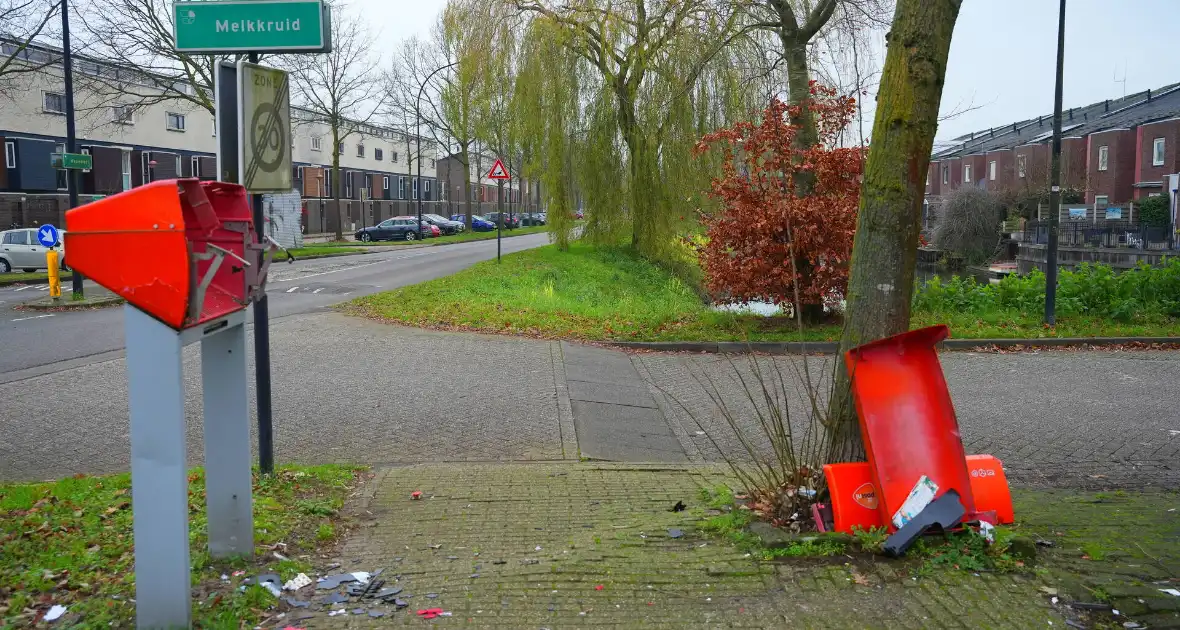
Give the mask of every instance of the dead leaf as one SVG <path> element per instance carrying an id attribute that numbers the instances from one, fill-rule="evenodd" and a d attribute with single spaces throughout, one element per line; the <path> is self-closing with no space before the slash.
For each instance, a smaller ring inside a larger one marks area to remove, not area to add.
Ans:
<path id="1" fill-rule="evenodd" d="M 870 585 L 868 578 L 854 569 L 852 569 L 851 572 L 853 582 L 859 585 L 866 586 Z"/>

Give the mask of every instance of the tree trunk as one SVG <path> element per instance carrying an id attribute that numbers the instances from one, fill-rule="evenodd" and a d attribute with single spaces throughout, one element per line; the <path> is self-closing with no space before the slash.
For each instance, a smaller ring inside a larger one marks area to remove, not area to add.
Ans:
<path id="1" fill-rule="evenodd" d="M 471 231 L 473 227 L 473 219 L 470 169 L 468 147 L 464 144 L 460 153 L 461 162 L 463 166 L 464 194 L 465 222 L 467 231 Z"/>
<path id="2" fill-rule="evenodd" d="M 340 147 L 339 130 L 339 125 L 332 125 L 333 150 L 332 163 L 333 173 L 332 177 L 333 181 L 333 188 L 332 195 L 335 202 L 336 221 L 335 240 L 343 240 L 343 217 L 341 199 L 340 156 L 339 151 Z"/>
<path id="3" fill-rule="evenodd" d="M 881 80 L 869 154 L 865 167 L 847 297 L 847 315 L 837 360 L 837 376 L 829 405 L 828 462 L 863 460 L 864 448 L 851 398 L 849 376 L 842 356 L 853 347 L 908 330 L 926 173 L 936 129 L 950 43 L 961 0 L 898 0 L 892 28 L 887 38 L 888 49 Z"/>
<path id="4" fill-rule="evenodd" d="M 779 36 L 783 46 L 788 78 L 788 97 L 790 105 L 803 107 L 799 115 L 792 117 L 792 123 L 800 128 L 795 139 L 796 147 L 802 149 L 810 148 L 818 142 L 818 134 L 814 115 L 808 105 L 810 98 L 810 75 L 807 57 L 807 42 L 797 43 L 785 36 Z M 803 195 L 810 194 L 809 188 Z"/>

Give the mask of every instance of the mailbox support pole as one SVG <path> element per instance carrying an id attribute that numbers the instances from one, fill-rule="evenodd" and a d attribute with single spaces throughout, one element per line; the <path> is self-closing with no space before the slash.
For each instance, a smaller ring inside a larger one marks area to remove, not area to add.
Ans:
<path id="1" fill-rule="evenodd" d="M 209 551 L 216 558 L 253 553 L 252 509 L 244 310 L 196 328 L 178 332 L 128 303 L 124 308 L 130 419 L 133 523 L 135 550 L 137 624 L 138 628 L 191 627 L 191 589 L 188 514 L 188 483 L 183 358 L 183 346 L 201 341 L 204 402 L 204 425 Z"/>
<path id="2" fill-rule="evenodd" d="M 263 293 L 253 302 L 256 392 L 258 417 L 259 465 L 262 474 L 272 474 L 274 469 L 271 378 L 268 297 Z M 264 241 L 267 230 L 262 195 L 252 194 L 254 229 L 259 236 L 260 242 Z M 258 53 L 249 53 L 249 63 L 257 63 L 259 58 Z M 234 126 L 235 137 L 238 132 L 236 124 Z M 245 124 L 242 120 L 237 124 Z"/>

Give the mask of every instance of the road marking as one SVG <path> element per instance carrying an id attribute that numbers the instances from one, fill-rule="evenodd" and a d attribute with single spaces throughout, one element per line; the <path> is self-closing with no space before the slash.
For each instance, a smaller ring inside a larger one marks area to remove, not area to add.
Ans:
<path id="1" fill-rule="evenodd" d="M 15 291 L 23 291 L 29 289 L 35 288 L 35 285 L 25 285 L 15 289 Z"/>
<path id="2" fill-rule="evenodd" d="M 287 290 L 286 293 L 291 293 L 295 291 L 299 288 L 298 286 L 294 286 Z"/>
<path id="3" fill-rule="evenodd" d="M 304 275 L 293 278 L 291 278 L 280 280 L 275 280 L 272 282 L 286 282 L 300 280 L 314 277 L 363 268 L 365 267 L 384 263 L 389 261 L 382 260 L 369 263 L 341 268 L 328 271 Z"/>
<path id="4" fill-rule="evenodd" d="M 44 318 L 53 317 L 55 314 L 45 314 L 41 315 L 27 317 L 14 319 L 13 318 L 12 322 L 17 322 L 30 320 Z"/>
<path id="5" fill-rule="evenodd" d="M 49 289 L 48 285 L 38 285 L 37 290 L 42 291 L 46 291 Z"/>
<path id="6" fill-rule="evenodd" d="M 318 288 L 313 291 L 313 294 L 317 294 L 324 290 L 323 289 L 322 287 L 320 288 Z"/>

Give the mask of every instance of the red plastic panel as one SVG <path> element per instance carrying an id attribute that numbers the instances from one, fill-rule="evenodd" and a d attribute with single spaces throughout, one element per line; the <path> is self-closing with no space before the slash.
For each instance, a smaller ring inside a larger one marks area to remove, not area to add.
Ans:
<path id="1" fill-rule="evenodd" d="M 852 377 L 852 390 L 874 485 L 878 490 L 878 509 L 891 531 L 895 529 L 890 521 L 921 477 L 925 475 L 939 486 L 936 498 L 949 489 L 956 489 L 970 518 L 976 513 L 964 451 L 951 399 L 934 346 L 950 334 L 945 324 L 912 331 L 856 347 L 845 354 L 845 363 Z"/>
<path id="2" fill-rule="evenodd" d="M 854 526 L 866 529 L 885 526 L 886 521 L 878 508 L 877 494 L 869 464 L 864 462 L 825 464 L 824 471 L 830 496 L 835 531 L 852 533 Z M 1009 489 L 1000 460 L 990 455 L 970 455 L 965 458 L 970 472 L 970 486 L 978 512 L 995 511 L 998 525 L 1014 523 L 1014 512 Z"/>
<path id="3" fill-rule="evenodd" d="M 198 316 L 185 322 L 188 328 L 226 315 L 244 307 L 247 301 L 247 284 L 242 262 L 237 258 L 246 259 L 246 234 L 226 229 L 226 222 L 240 223 L 247 227 L 252 226 L 252 216 L 247 194 L 242 186 L 220 182 L 200 182 L 194 179 L 179 180 L 181 192 L 181 206 L 185 221 L 185 235 L 194 253 L 213 253 L 210 244 L 233 253 L 224 257 L 205 293 Z M 216 259 L 196 260 L 194 287 L 199 283 Z"/>

